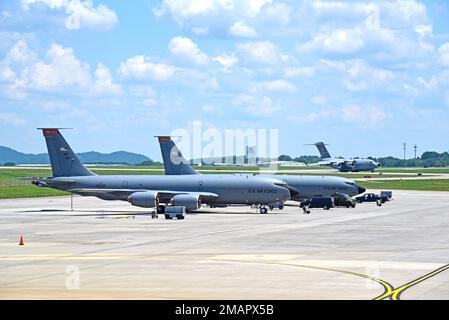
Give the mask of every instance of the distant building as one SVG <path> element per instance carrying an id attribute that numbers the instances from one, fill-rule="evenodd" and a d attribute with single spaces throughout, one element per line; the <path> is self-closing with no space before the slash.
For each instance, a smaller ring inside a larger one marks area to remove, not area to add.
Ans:
<path id="1" fill-rule="evenodd" d="M 246 152 L 245 156 L 246 160 L 245 163 L 249 165 L 256 165 L 256 146 L 246 146 Z"/>
<path id="2" fill-rule="evenodd" d="M 287 167 L 306 166 L 305 163 L 293 161 L 268 161 L 264 162 L 258 162 L 257 166 L 272 166 Z"/>

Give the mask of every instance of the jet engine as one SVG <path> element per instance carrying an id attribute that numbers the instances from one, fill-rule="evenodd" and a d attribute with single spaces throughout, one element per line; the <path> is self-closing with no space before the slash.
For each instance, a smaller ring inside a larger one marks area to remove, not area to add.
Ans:
<path id="1" fill-rule="evenodd" d="M 340 163 L 339 163 L 337 167 L 340 172 L 344 172 L 353 171 L 355 168 L 355 162 L 353 161 L 345 161 Z"/>
<path id="2" fill-rule="evenodd" d="M 158 206 L 159 202 L 159 197 L 157 192 L 149 191 L 138 191 L 140 192 L 135 192 L 130 195 L 127 200 L 133 205 L 135 206 L 147 208 L 153 208 Z"/>
<path id="3" fill-rule="evenodd" d="M 171 200 L 171 204 L 174 206 L 183 206 L 185 207 L 187 211 L 196 210 L 200 208 L 201 206 L 201 202 L 200 197 L 199 195 L 185 194 L 178 194 L 180 195 L 175 195 Z"/>

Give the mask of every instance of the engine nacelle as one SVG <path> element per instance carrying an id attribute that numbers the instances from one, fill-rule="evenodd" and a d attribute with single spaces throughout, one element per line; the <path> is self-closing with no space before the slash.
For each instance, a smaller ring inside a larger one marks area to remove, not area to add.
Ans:
<path id="1" fill-rule="evenodd" d="M 354 170 L 355 163 L 354 162 L 350 162 L 347 161 L 339 163 L 337 167 L 340 172 L 346 172 Z"/>
<path id="2" fill-rule="evenodd" d="M 135 192 L 130 195 L 127 200 L 133 205 L 135 206 L 147 208 L 154 208 L 158 206 L 159 202 L 159 197 L 157 192 L 149 191 L 138 191 L 140 192 Z"/>
<path id="3" fill-rule="evenodd" d="M 199 195 L 185 194 L 181 194 L 179 195 L 175 195 L 171 200 L 171 204 L 174 206 L 183 206 L 185 207 L 187 211 L 192 210 L 196 210 L 200 208 L 201 206 L 201 202 L 200 197 Z"/>

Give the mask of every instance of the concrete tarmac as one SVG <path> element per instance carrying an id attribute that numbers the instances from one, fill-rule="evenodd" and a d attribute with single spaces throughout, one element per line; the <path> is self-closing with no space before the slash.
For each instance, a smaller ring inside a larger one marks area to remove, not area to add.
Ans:
<path id="1" fill-rule="evenodd" d="M 379 207 L 373 203 L 359 204 L 355 209 L 335 208 L 328 211 L 313 208 L 310 215 L 306 215 L 296 206 L 287 206 L 283 211 L 275 210 L 267 215 L 257 214 L 255 209 L 240 207 L 212 209 L 204 208 L 182 220 L 150 219 L 146 210 L 133 207 L 124 202 L 110 202 L 92 198 L 74 197 L 74 212 L 70 211 L 70 197 L 62 197 L 4 200 L 0 200 L 0 299 L 52 298 L 57 299 L 389 299 L 449 299 L 449 192 L 394 191 L 393 200 Z M 25 244 L 19 247 L 19 239 L 22 234 Z"/>

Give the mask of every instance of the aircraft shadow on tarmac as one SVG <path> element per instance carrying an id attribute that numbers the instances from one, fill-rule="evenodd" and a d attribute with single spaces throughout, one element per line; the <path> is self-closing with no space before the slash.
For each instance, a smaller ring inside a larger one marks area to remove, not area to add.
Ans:
<path id="1" fill-rule="evenodd" d="M 69 216 L 114 216 L 126 214 L 131 215 L 150 215 L 150 212 L 134 211 L 128 211 L 106 210 L 79 210 L 73 211 L 69 209 L 42 209 L 40 210 L 22 210 L 16 212 L 25 213 L 43 213 L 62 212 L 73 213 Z M 87 212 L 85 213 L 76 213 L 74 212 Z"/>
<path id="2" fill-rule="evenodd" d="M 103 210 L 93 210 L 85 209 L 72 211 L 69 209 L 41 209 L 39 210 L 26 210 L 16 211 L 19 213 L 61 213 L 63 212 L 72 213 L 67 216 L 91 216 L 95 217 L 110 216 L 127 215 L 140 216 L 138 215 L 146 216 L 150 216 L 152 212 L 132 211 Z M 202 209 L 201 211 L 196 211 L 188 212 L 187 215 L 202 215 L 206 214 L 225 215 L 261 215 L 257 211 L 251 212 L 226 212 L 210 210 L 206 210 Z M 271 214 L 284 214 L 284 212 L 277 210 L 270 213 Z M 86 212 L 84 213 L 77 213 L 79 212 Z M 164 216 L 161 213 L 160 216 Z"/>
<path id="3" fill-rule="evenodd" d="M 203 209 L 202 211 L 196 211 L 188 212 L 187 215 L 201 215 L 206 214 L 225 215 L 261 215 L 259 212 L 254 209 L 255 210 L 251 212 L 245 211 L 247 212 L 232 212 L 214 211 L 210 210 L 208 211 Z M 272 213 L 278 214 L 282 214 L 286 213 L 278 210 L 277 211 L 269 212 L 269 214 L 274 214 Z"/>

